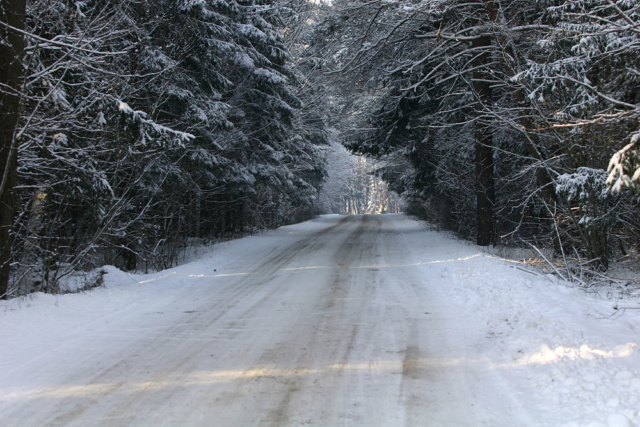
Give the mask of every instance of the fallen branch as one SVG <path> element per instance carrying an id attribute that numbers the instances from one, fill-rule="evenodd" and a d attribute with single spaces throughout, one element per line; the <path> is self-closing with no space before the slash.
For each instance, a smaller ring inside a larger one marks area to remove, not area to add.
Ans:
<path id="1" fill-rule="evenodd" d="M 568 282 L 564 275 L 562 275 L 558 269 L 552 264 L 536 246 L 530 243 L 528 243 L 544 260 L 555 272 L 558 276 L 562 278 L 563 280 Z"/>

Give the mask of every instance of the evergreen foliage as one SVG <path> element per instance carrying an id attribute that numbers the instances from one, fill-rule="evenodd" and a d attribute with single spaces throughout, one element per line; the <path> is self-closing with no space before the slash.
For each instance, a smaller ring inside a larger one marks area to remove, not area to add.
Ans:
<path id="1" fill-rule="evenodd" d="M 320 147 L 326 143 L 322 125 L 311 134 L 302 121 L 306 93 L 291 66 L 292 61 L 283 37 L 285 8 L 271 0 L 194 0 L 145 2 L 34 0 L 27 2 L 24 72 L 19 128 L 18 213 L 15 224 L 13 295 L 38 290 L 58 292 L 59 279 L 70 273 L 110 264 L 129 270 L 161 269 L 175 265 L 182 249 L 195 242 L 222 239 L 310 218 L 317 213 L 316 197 L 326 173 Z"/>

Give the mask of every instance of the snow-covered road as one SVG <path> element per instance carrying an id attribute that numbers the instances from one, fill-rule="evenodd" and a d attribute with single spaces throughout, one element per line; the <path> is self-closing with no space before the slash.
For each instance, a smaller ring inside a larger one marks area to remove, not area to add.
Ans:
<path id="1" fill-rule="evenodd" d="M 640 421 L 639 323 L 635 312 L 618 319 L 597 318 L 613 305 L 516 269 L 470 245 L 431 231 L 403 215 L 328 217 L 221 245 L 196 262 L 153 275 L 127 275 L 110 268 L 106 288 L 82 294 L 55 297 L 46 295 L 0 304 L 0 426 L 516 426 L 555 425 L 631 426 Z"/>

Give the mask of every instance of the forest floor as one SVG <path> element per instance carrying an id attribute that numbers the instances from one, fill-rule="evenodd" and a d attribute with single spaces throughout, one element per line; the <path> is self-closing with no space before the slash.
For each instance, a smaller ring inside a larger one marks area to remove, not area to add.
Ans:
<path id="1" fill-rule="evenodd" d="M 108 266 L 104 286 L 89 292 L 56 296 L 41 294 L 0 303 L 0 426 L 425 426 L 640 426 L 640 304 L 636 298 L 610 299 L 590 294 L 512 261 L 501 258 L 400 215 L 344 216 L 333 215 L 215 246 L 198 260 L 154 275 L 131 275 Z"/>

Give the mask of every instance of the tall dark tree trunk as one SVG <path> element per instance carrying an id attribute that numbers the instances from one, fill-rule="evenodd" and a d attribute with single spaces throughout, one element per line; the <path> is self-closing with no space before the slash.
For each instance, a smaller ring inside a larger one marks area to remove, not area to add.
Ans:
<path id="1" fill-rule="evenodd" d="M 492 136 L 487 121 L 483 118 L 482 110 L 492 101 L 492 91 L 489 80 L 489 76 L 486 69 L 491 59 L 489 48 L 492 40 L 488 37 L 482 37 L 471 42 L 476 54 L 474 62 L 473 80 L 472 85 L 479 102 L 478 115 L 475 125 L 475 148 L 477 215 L 477 244 L 481 246 L 487 246 L 493 243 L 495 234 L 494 208 L 495 204 L 493 146 Z"/>
<path id="2" fill-rule="evenodd" d="M 9 28 L 7 26 L 22 30 L 24 27 L 26 0 L 0 0 L 0 144 L 0 298 L 7 298 L 12 237 L 11 233 L 15 208 L 15 198 L 14 191 L 17 169 L 17 142 L 15 137 L 20 99 L 19 92 L 19 84 L 22 67 L 22 56 L 24 49 L 23 35 L 19 32 Z"/>

